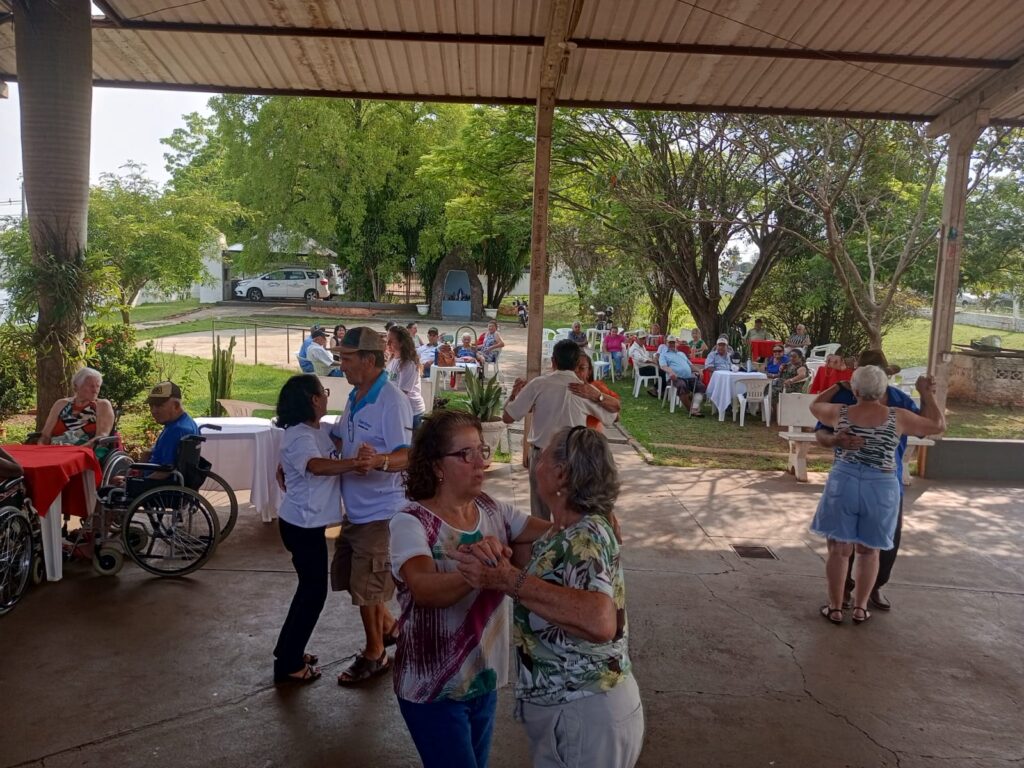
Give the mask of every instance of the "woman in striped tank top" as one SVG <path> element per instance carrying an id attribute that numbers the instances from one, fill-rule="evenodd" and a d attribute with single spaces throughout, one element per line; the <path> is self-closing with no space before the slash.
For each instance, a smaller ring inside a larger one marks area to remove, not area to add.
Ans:
<path id="1" fill-rule="evenodd" d="M 884 371 L 875 365 L 856 368 L 850 385 L 858 402 L 851 406 L 829 403 L 836 391 L 835 385 L 818 395 L 810 407 L 811 411 L 822 424 L 860 438 L 864 441 L 859 449 L 835 448 L 835 460 L 810 528 L 812 532 L 827 537 L 828 555 L 826 563 L 829 602 L 819 610 L 823 617 L 835 624 L 843 623 L 842 600 L 849 556 L 856 550 L 853 622 L 860 623 L 870 618 L 867 602 L 878 571 L 880 549 L 891 549 L 899 510 L 900 490 L 895 473 L 897 448 L 902 434 L 924 435 L 937 434 L 945 429 L 944 419 L 932 420 L 905 409 L 885 407 L 880 401 L 885 398 L 888 380 Z M 920 377 L 917 389 L 923 392 L 930 387 L 930 378 Z"/>

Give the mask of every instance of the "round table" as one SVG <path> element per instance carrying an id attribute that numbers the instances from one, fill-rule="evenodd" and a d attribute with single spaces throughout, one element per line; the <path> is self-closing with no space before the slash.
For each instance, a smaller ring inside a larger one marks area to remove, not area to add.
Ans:
<path id="1" fill-rule="evenodd" d="M 276 479 L 283 430 L 273 425 L 269 419 L 252 417 L 195 418 L 197 424 L 209 424 L 221 427 L 221 431 L 205 430 L 201 432 L 205 440 L 201 452 L 203 457 L 211 462 L 213 471 L 222 477 L 233 490 L 250 490 L 250 504 L 254 505 L 264 522 L 271 522 L 276 515 L 281 499 L 281 492 Z"/>
<path id="2" fill-rule="evenodd" d="M 719 421 L 724 421 L 725 410 L 731 405 L 736 393 L 736 383 L 743 379 L 767 379 L 765 373 L 741 371 L 724 371 L 720 370 L 713 372 L 706 385 L 707 390 L 706 395 L 718 411 Z"/>

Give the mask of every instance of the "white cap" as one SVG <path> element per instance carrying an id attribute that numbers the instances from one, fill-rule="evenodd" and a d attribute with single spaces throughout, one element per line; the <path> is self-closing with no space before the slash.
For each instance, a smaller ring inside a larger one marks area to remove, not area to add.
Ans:
<path id="1" fill-rule="evenodd" d="M 716 344 L 719 344 L 724 343 L 728 345 L 728 338 L 723 336 L 718 338 Z"/>
<path id="2" fill-rule="evenodd" d="M 677 337 L 673 335 L 669 335 L 666 339 L 666 343 L 671 342 L 678 342 L 678 338 Z"/>

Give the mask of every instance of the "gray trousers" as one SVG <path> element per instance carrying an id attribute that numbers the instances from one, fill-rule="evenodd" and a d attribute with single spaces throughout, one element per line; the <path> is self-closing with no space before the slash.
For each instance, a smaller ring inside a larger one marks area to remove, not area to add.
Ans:
<path id="1" fill-rule="evenodd" d="M 528 468 L 529 477 L 531 512 L 532 515 L 548 521 L 551 521 L 551 514 L 546 504 L 542 501 L 537 492 L 537 487 L 536 468 L 542 451 L 539 447 L 531 445 L 530 450 L 529 470 Z"/>
<path id="2" fill-rule="evenodd" d="M 533 768 L 633 768 L 642 750 L 644 731 L 644 716 L 638 687 L 632 675 L 607 693 L 588 696 L 565 704 L 545 706 L 521 702 L 521 717 L 529 739 Z"/>

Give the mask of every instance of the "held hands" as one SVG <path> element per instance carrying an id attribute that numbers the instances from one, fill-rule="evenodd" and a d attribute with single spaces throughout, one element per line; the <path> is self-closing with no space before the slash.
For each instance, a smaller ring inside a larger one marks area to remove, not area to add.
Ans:
<path id="1" fill-rule="evenodd" d="M 363 476 L 380 465 L 382 461 L 382 456 L 370 445 L 366 443 L 362 443 L 358 450 L 355 460 L 356 473 Z"/>
<path id="2" fill-rule="evenodd" d="M 859 450 L 864 444 L 864 439 L 852 433 L 847 429 L 843 429 L 836 432 L 834 436 L 836 446 L 848 450 Z"/>
<path id="3" fill-rule="evenodd" d="M 449 555 L 458 562 L 458 571 L 470 586 L 476 589 L 493 589 L 501 591 L 508 591 L 514 583 L 517 570 L 510 562 L 511 550 L 492 537 L 486 539 L 471 545 L 463 545 Z"/>
<path id="4" fill-rule="evenodd" d="M 514 383 L 512 390 L 509 397 L 509 401 L 514 400 L 519 394 L 526 385 L 526 380 L 521 378 L 517 378 Z"/>

